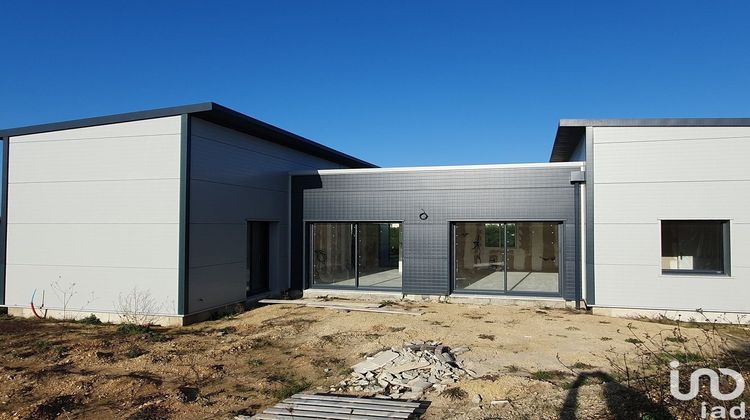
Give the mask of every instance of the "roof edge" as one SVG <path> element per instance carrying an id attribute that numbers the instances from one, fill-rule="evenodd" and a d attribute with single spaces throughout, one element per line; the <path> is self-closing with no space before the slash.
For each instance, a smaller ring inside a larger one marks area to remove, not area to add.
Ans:
<path id="1" fill-rule="evenodd" d="M 244 114 L 229 108 L 213 102 L 204 102 L 193 104 L 87 118 L 5 129 L 0 129 L 0 137 L 4 138 L 32 134 L 73 129 L 173 116 L 182 115 L 190 115 L 251 135 L 343 165 L 356 168 L 372 168 L 377 166 L 329 147 Z"/>

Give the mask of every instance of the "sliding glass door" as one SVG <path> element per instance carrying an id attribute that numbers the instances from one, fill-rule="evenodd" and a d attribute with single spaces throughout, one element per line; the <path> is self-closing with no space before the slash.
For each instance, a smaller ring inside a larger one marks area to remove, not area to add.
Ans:
<path id="1" fill-rule="evenodd" d="M 560 222 L 458 222 L 453 224 L 454 278 L 454 290 L 461 292 L 491 292 L 495 293 L 555 295 L 560 293 L 559 236 Z"/>
<path id="2" fill-rule="evenodd" d="M 311 278 L 313 286 L 328 287 L 343 287 L 381 289 L 402 289 L 402 254 L 401 250 L 402 234 L 402 225 L 398 223 L 312 223 L 309 254 L 311 261 Z"/>

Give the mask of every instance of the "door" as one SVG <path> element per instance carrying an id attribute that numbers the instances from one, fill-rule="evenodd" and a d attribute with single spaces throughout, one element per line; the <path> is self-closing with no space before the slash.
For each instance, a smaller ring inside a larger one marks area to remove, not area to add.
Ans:
<path id="1" fill-rule="evenodd" d="M 257 221 L 247 221 L 247 236 L 248 240 L 247 249 L 247 260 L 248 278 L 246 288 L 246 296 L 250 296 L 270 290 L 269 288 L 269 222 Z"/>

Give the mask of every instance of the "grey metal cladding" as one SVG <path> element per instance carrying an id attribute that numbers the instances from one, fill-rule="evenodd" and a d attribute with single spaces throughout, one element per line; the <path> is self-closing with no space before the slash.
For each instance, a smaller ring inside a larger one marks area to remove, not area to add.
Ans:
<path id="1" fill-rule="evenodd" d="M 305 261 L 304 250 L 304 226 L 300 217 L 306 222 L 321 221 L 387 221 L 403 223 L 403 252 L 404 256 L 403 293 L 442 295 L 450 293 L 450 221 L 518 221 L 531 220 L 563 222 L 562 235 L 561 294 L 567 299 L 574 299 L 576 289 L 575 269 L 576 249 L 575 185 L 570 184 L 571 167 L 522 167 L 402 172 L 370 172 L 293 176 L 293 250 L 292 284 L 307 284 L 305 270 L 301 261 Z M 429 217 L 422 221 L 419 216 L 423 210 Z"/>
<path id="2" fill-rule="evenodd" d="M 190 128 L 189 196 L 187 243 L 188 257 L 187 288 L 185 293 L 189 300 L 188 314 L 226 304 L 245 300 L 246 294 L 245 286 L 249 275 L 246 264 L 247 234 L 246 221 L 251 220 L 270 222 L 271 236 L 269 246 L 270 259 L 269 274 L 271 292 L 280 292 L 288 288 L 289 246 L 289 171 L 301 170 L 341 168 L 342 165 L 235 130 L 192 116 Z"/>

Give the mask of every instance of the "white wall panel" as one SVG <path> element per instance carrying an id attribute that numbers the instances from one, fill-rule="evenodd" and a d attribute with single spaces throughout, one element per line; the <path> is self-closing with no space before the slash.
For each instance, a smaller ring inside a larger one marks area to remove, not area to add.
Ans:
<path id="1" fill-rule="evenodd" d="M 6 275 L 9 281 L 6 290 L 6 300 L 9 304 L 28 307 L 32 294 L 36 290 L 36 304 L 40 304 L 43 290 L 45 297 L 45 308 L 62 308 L 62 300 L 54 290 L 53 285 L 56 281 L 61 287 L 66 289 L 72 285 L 72 290 L 75 294 L 68 305 L 68 309 L 86 311 L 117 312 L 119 296 L 126 296 L 135 289 L 152 296 L 160 313 L 174 315 L 176 306 L 176 294 L 171 292 L 178 276 L 178 269 L 160 269 L 60 266 L 20 265 L 8 265 Z"/>
<path id="2" fill-rule="evenodd" d="M 69 140 L 18 143 L 12 142 L 10 152 L 13 157 L 14 170 L 8 175 L 11 183 L 116 180 L 173 178 L 179 172 L 179 159 L 175 159 L 175 140 L 179 134 L 145 137 L 113 137 L 101 139 Z M 39 165 L 40 160 L 46 165 Z"/>
<path id="3" fill-rule="evenodd" d="M 9 184 L 9 193 L 14 199 L 8 202 L 8 212 L 13 215 L 13 223 L 171 223 L 175 223 L 176 205 L 179 201 L 179 179 L 120 181 L 114 183 L 109 181 L 83 182 L 57 182 Z M 81 205 L 88 202 L 92 205 Z"/>
<path id="4" fill-rule="evenodd" d="M 750 194 L 742 192 L 750 192 L 750 181 L 739 181 L 735 182 L 695 182 L 595 184 L 595 213 L 596 223 L 652 223 L 660 219 L 733 219 L 739 222 L 750 222 Z"/>
<path id="5" fill-rule="evenodd" d="M 750 312 L 750 224 L 750 174 L 747 163 L 750 156 L 750 127 L 713 128 L 709 127 L 634 127 L 622 128 L 594 128 L 594 175 L 595 281 L 596 305 L 664 310 L 688 310 L 700 308 L 705 310 Z M 661 237 L 659 221 L 663 219 L 703 219 L 730 220 L 731 263 L 730 276 L 672 275 L 661 274 Z"/>
<path id="6" fill-rule="evenodd" d="M 6 278 L 6 305 L 27 306 L 33 289 L 52 295 L 51 282 L 59 279 L 63 288 L 75 283 L 75 293 L 69 306 L 83 308 L 93 292 L 98 302 L 83 309 L 115 311 L 114 303 L 120 294 L 129 292 L 135 286 L 149 293 L 159 302 L 171 302 L 162 312 L 176 314 L 178 279 L 181 117 L 171 117 L 12 137 L 10 141 L 9 164 L 7 271 Z M 47 301 L 47 307 L 56 307 L 55 302 Z"/>
<path id="7" fill-rule="evenodd" d="M 8 242 L 7 259 L 12 264 L 35 265 L 68 265 L 83 266 L 157 268 L 178 268 L 178 253 L 179 245 L 177 224 L 67 224 L 47 223 L 45 224 L 9 224 L 8 229 Z"/>
<path id="8" fill-rule="evenodd" d="M 750 156 L 750 137 L 742 138 L 681 141 L 630 142 L 616 143 L 594 144 L 596 183 L 622 182 L 705 181 L 748 180 L 748 166 L 747 156 Z M 633 162 L 638 162 L 638 166 L 633 166 Z"/>

